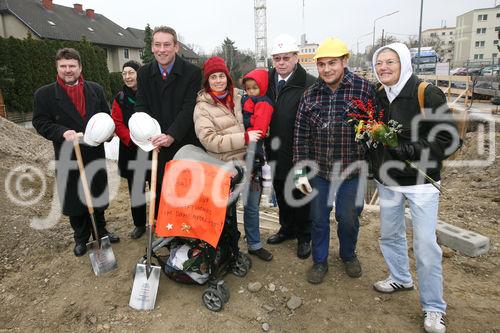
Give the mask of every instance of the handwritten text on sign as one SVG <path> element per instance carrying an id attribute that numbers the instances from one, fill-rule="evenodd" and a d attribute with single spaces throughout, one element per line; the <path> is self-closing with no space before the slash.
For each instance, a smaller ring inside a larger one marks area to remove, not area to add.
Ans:
<path id="1" fill-rule="evenodd" d="M 161 237 L 169 237 L 176 236 L 189 237 L 203 240 L 216 248 L 224 225 L 227 204 L 229 196 L 230 178 L 230 173 L 218 167 L 202 162 L 179 160 L 166 163 L 162 187 L 156 230 L 157 235 Z"/>

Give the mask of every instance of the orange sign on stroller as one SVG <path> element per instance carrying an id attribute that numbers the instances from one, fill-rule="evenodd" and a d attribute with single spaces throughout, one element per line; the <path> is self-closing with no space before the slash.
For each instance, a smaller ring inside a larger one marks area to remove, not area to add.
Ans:
<path id="1" fill-rule="evenodd" d="M 231 175 L 228 171 L 208 163 L 190 160 L 172 160 L 166 164 L 156 225 L 156 235 L 162 237 L 188 237 L 203 240 L 215 248 L 219 241 L 224 225 L 230 190 Z"/>

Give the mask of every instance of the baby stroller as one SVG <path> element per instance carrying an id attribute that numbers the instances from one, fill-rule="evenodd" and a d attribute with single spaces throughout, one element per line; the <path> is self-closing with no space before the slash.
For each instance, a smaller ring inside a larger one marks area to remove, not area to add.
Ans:
<path id="1" fill-rule="evenodd" d="M 222 230 L 216 243 L 192 237 L 183 237 L 179 234 L 172 237 L 157 238 L 152 244 L 152 256 L 158 263 L 164 273 L 171 279 L 180 283 L 208 285 L 202 296 L 203 303 L 210 311 L 220 311 L 228 301 L 230 296 L 229 289 L 222 279 L 226 274 L 230 272 L 239 277 L 244 277 L 252 266 L 250 258 L 244 253 L 239 251 L 238 242 L 240 235 L 236 223 L 236 200 L 230 200 L 228 205 L 225 209 L 225 215 Z M 173 161 L 196 162 L 203 162 L 231 173 L 229 188 L 232 194 L 237 184 L 242 183 L 243 173 L 242 168 L 219 160 L 210 156 L 200 148 L 192 145 L 188 145 L 181 148 L 174 157 Z M 139 259 L 139 263 L 145 263 L 146 255 Z M 157 218 L 160 220 L 160 211 Z M 186 227 L 183 222 L 182 228 Z"/>

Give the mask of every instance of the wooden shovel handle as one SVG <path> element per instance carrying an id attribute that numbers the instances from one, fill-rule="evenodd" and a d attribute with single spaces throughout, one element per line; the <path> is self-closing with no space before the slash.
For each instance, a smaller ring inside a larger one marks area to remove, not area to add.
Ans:
<path id="1" fill-rule="evenodd" d="M 75 153 L 77 160 L 78 168 L 79 166 L 80 177 L 85 196 L 86 203 L 90 215 L 93 216 L 94 210 L 93 208 L 91 194 L 89 188 L 88 182 L 86 176 L 81 153 L 79 142 L 79 138 L 75 140 L 73 140 L 73 141 Z M 81 137 L 81 133 L 79 133 L 79 137 Z"/>
<path id="2" fill-rule="evenodd" d="M 149 224 L 153 229 L 154 221 L 156 199 L 157 175 L 158 161 L 158 152 L 155 148 L 152 152 L 152 165 L 151 172 L 150 195 L 149 218 Z"/>
<path id="3" fill-rule="evenodd" d="M 79 167 L 80 177 L 85 197 L 86 205 L 88 209 L 89 214 L 93 230 L 93 234 L 94 240 L 99 242 L 100 246 L 100 242 L 94 217 L 94 211 L 93 207 L 91 194 L 89 189 L 89 185 L 87 180 L 80 148 L 79 141 L 82 136 L 83 138 L 83 133 L 77 133 L 77 139 L 73 140 L 74 148 L 78 166 Z"/>

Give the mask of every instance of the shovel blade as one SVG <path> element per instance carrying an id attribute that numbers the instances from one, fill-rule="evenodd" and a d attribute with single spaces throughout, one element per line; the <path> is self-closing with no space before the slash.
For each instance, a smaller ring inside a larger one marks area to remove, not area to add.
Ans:
<path id="1" fill-rule="evenodd" d="M 151 265 L 148 278 L 148 268 L 146 264 L 137 264 L 135 276 L 129 304 L 130 307 L 137 310 L 153 310 L 154 308 L 158 289 L 161 269 L 160 267 Z"/>
<path id="2" fill-rule="evenodd" d="M 100 247 L 98 241 L 94 241 L 87 243 L 87 248 L 89 253 L 89 257 L 94 272 L 96 276 L 100 276 L 117 268 L 117 264 L 111 245 L 108 235 L 100 239 Z"/>

